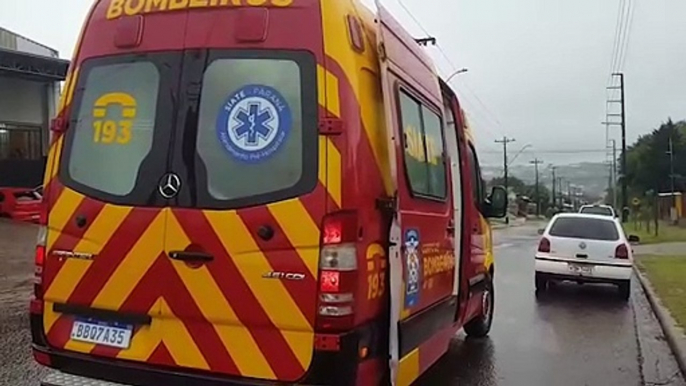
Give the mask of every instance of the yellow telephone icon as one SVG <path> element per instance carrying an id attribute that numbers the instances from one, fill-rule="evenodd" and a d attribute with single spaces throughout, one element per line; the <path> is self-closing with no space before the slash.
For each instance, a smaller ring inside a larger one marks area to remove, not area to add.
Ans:
<path id="1" fill-rule="evenodd" d="M 124 93 L 116 92 L 118 93 L 109 93 L 102 96 L 95 102 L 93 110 L 94 126 L 94 142 L 108 144 L 116 143 L 121 144 L 128 144 L 132 138 L 132 131 L 133 121 L 136 117 L 137 111 L 137 102 L 131 95 Z M 117 105 L 121 106 L 121 113 L 122 119 L 118 121 L 111 119 L 106 119 L 109 107 L 113 105 Z"/>

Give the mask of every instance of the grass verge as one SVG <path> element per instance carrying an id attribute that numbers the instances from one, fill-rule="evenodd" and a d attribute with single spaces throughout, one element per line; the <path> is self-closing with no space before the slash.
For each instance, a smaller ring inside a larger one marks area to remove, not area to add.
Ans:
<path id="1" fill-rule="evenodd" d="M 653 228 L 654 224 L 651 224 L 651 231 L 647 232 L 645 224 L 642 224 L 642 229 L 637 229 L 635 225 L 631 223 L 625 225 L 625 233 L 638 236 L 641 238 L 641 244 L 651 244 L 673 242 L 686 242 L 686 228 L 670 225 L 664 223 L 660 223 L 658 235 L 656 236 Z"/>
<path id="2" fill-rule="evenodd" d="M 640 270 L 646 274 L 657 294 L 681 327 L 686 330 L 686 255 L 680 256 L 643 256 L 638 258 L 638 265 Z"/>

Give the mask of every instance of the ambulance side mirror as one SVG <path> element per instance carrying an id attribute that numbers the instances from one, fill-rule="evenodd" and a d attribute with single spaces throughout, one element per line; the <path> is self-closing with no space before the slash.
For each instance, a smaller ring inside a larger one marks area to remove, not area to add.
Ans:
<path id="1" fill-rule="evenodd" d="M 502 218 L 506 216 L 508 207 L 508 201 L 507 192 L 504 187 L 498 186 L 494 186 L 491 193 L 484 203 L 483 207 L 485 216 L 491 218 Z"/>

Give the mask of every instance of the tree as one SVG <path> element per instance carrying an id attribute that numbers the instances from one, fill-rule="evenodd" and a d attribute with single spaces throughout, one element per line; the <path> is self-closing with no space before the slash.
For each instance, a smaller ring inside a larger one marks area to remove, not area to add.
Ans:
<path id="1" fill-rule="evenodd" d="M 551 192 L 547 187 L 542 184 L 539 185 L 539 197 L 536 196 L 536 188 L 535 183 L 531 185 L 526 185 L 523 194 L 530 198 L 531 202 L 535 203 L 540 200 L 541 207 L 541 213 L 545 213 L 548 207 L 551 203 Z"/>
<path id="2" fill-rule="evenodd" d="M 526 185 L 523 181 L 515 177 L 509 175 L 508 180 L 508 187 L 517 194 L 523 194 L 524 189 Z M 492 187 L 493 186 L 504 186 L 505 182 L 504 177 L 497 177 L 489 181 L 488 185 Z"/>
<path id="3" fill-rule="evenodd" d="M 671 190 L 670 167 L 670 158 L 668 154 L 670 137 L 673 143 L 674 159 L 674 171 L 677 176 L 676 180 L 677 190 L 683 190 L 685 186 L 682 176 L 686 176 L 686 122 L 674 123 L 670 118 L 668 121 L 649 134 L 641 136 L 634 144 L 627 149 L 627 173 L 623 175 L 631 189 L 631 196 L 644 196 L 646 191 L 653 190 L 660 192 L 666 192 Z"/>

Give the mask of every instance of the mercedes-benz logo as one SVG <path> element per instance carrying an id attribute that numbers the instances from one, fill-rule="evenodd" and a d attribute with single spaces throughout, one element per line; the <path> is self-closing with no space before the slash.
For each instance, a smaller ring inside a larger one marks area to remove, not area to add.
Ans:
<path id="1" fill-rule="evenodd" d="M 163 176 L 161 180 L 158 188 L 159 192 L 164 198 L 169 199 L 173 198 L 179 193 L 182 183 L 180 178 L 177 174 L 173 173 L 168 173 Z"/>

